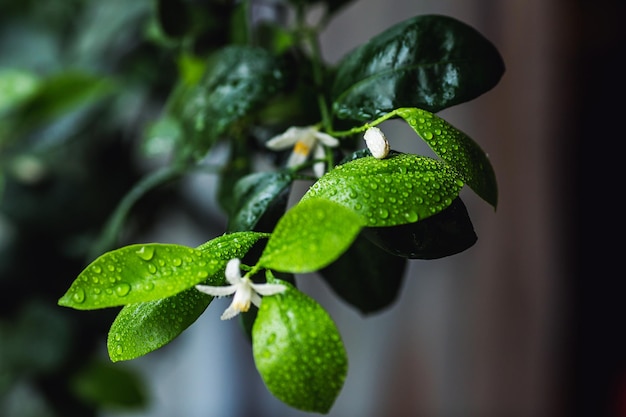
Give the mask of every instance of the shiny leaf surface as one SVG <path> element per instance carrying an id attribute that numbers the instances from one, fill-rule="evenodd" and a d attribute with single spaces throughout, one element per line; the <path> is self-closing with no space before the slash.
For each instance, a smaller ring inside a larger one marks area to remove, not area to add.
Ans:
<path id="1" fill-rule="evenodd" d="M 500 79 L 504 71 L 504 64 L 496 48 L 475 29 L 450 17 L 434 15 L 421 15 L 397 24 L 351 52 L 340 62 L 332 89 L 333 111 L 338 118 L 367 121 L 401 107 L 418 107 L 434 112 L 473 99 L 494 87 Z"/>

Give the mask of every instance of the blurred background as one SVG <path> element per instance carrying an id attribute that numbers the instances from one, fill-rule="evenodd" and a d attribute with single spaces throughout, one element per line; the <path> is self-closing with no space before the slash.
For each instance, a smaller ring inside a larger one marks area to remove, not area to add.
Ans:
<path id="1" fill-rule="evenodd" d="M 491 91 L 473 101 L 446 110 L 439 115 L 474 138 L 490 156 L 499 183 L 500 197 L 497 212 L 469 192 L 462 194 L 478 236 L 477 244 L 461 254 L 434 261 L 412 261 L 397 303 L 385 311 L 365 317 L 341 301 L 315 275 L 298 276 L 298 285 L 329 311 L 344 338 L 349 358 L 348 378 L 329 416 L 524 417 L 563 416 L 626 416 L 626 368 L 623 318 L 626 312 L 618 250 L 623 248 L 618 183 L 619 149 L 612 145 L 624 137 L 613 120 L 620 120 L 624 87 L 619 60 L 624 53 L 623 6 L 618 1 L 500 0 L 356 0 L 341 10 L 322 34 L 323 58 L 335 64 L 345 53 L 394 24 L 418 14 L 445 14 L 466 22 L 488 37 L 502 53 L 507 69 L 500 83 Z M 22 144 L 0 162 L 6 175 L 0 200 L 0 416 L 202 417 L 306 416 L 282 404 L 268 393 L 254 367 L 249 343 L 236 323 L 217 319 L 229 300 L 215 300 L 200 319 L 172 343 L 137 360 L 111 365 L 106 354 L 106 332 L 117 311 L 80 312 L 57 307 L 56 302 L 84 266 L 84 245 L 91 240 L 122 196 L 153 163 L 140 157 L 137 148 L 145 125 L 157 117 L 177 75 L 175 65 L 151 40 L 146 26 L 152 2 L 61 0 L 44 2 L 0 0 L 0 69 L 11 68 L 48 76 L 70 69 L 77 73 L 58 81 L 45 100 L 27 114 L 24 124 L 0 124 L 0 135 L 24 138 Z M 149 194 L 135 208 L 126 242 L 160 241 L 195 246 L 223 233 L 226 220 L 215 205 L 212 177 L 197 175 Z M 384 128 L 393 148 L 411 151 L 403 126 L 389 122 Z M 92 72 L 116 75 L 124 88 L 114 88 L 84 74 Z M 30 89 L 35 80 L 19 77 L 19 88 Z M 264 13 L 273 1 L 258 2 L 256 13 Z M 61 97 L 64 83 L 80 86 Z M 99 384 L 108 380 L 110 393 L 98 393 Z M 41 126 L 33 132 L 26 124 Z"/>

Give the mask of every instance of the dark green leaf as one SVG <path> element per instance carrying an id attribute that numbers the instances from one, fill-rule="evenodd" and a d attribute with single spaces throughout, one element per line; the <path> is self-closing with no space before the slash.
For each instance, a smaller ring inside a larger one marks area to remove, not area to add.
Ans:
<path id="1" fill-rule="evenodd" d="M 0 72 L 0 115 L 28 99 L 32 94 L 36 92 L 40 82 L 40 78 L 30 72 L 13 69 L 2 69 Z"/>
<path id="2" fill-rule="evenodd" d="M 282 89 L 286 81 L 286 70 L 280 60 L 261 48 L 238 46 L 231 46 L 218 51 L 212 58 L 204 78 L 190 95 L 183 109 L 182 119 L 189 124 L 191 131 L 195 131 L 201 142 L 198 146 L 200 150 L 209 146 L 219 137 L 235 122 L 259 108 L 261 104 L 268 100 Z"/>
<path id="3" fill-rule="evenodd" d="M 465 206 L 460 198 L 456 198 L 448 208 L 433 216 L 418 222 L 404 225 L 388 227 L 364 228 L 362 234 L 380 247 L 394 255 L 414 259 L 435 259 L 460 253 L 473 245 L 478 240 Z"/>
<path id="4" fill-rule="evenodd" d="M 497 204 L 498 192 L 494 170 L 485 152 L 470 138 L 465 134 L 434 114 L 420 109 L 410 108 L 403 108 L 396 111 L 429 145 L 434 152 L 443 160 L 454 167 L 464 182 L 482 198 L 495 208 Z"/>
<path id="5" fill-rule="evenodd" d="M 267 212 L 276 209 L 281 216 L 285 211 L 289 194 L 290 186 L 293 180 L 292 174 L 280 172 L 259 172 L 247 176 L 238 181 L 233 191 L 233 197 L 235 201 L 235 209 L 232 216 L 229 218 L 228 231 L 238 231 L 253 230 L 259 221 Z"/>
<path id="6" fill-rule="evenodd" d="M 504 64 L 496 48 L 475 29 L 450 17 L 434 15 L 425 15 L 415 17 L 394 26 L 348 54 L 339 64 L 332 92 L 334 114 L 340 118 L 367 121 L 401 107 L 418 107 L 434 112 L 473 99 L 494 87 L 500 79 L 504 71 Z"/>
<path id="7" fill-rule="evenodd" d="M 145 406 L 147 402 L 147 398 L 143 384 L 136 374 L 125 368 L 105 362 L 98 361 L 93 362 L 72 378 L 71 383 L 72 389 L 78 397 L 89 403 L 96 405 L 100 408 L 139 408 Z"/>
<path id="8" fill-rule="evenodd" d="M 351 244 L 359 232 L 362 226 L 362 218 L 351 210 L 329 200 L 310 198 L 293 207 L 280 219 L 266 246 L 259 261 L 260 266 L 282 272 L 303 273 L 315 271 L 329 264 L 339 257 Z"/>
<path id="9" fill-rule="evenodd" d="M 113 362 L 133 359 L 155 350 L 169 343 L 194 322 L 205 310 L 213 298 L 191 288 L 170 297 L 146 302 L 127 305 L 120 312 L 113 323 L 108 335 L 107 345 L 110 358 Z M 248 251 L 261 239 L 267 237 L 266 233 L 242 232 L 223 235 L 209 241 L 197 248 L 209 256 L 219 261 L 221 267 L 203 283 L 207 285 L 219 286 L 225 284 L 225 280 L 223 272 L 228 260 L 235 258 L 243 258 Z"/>
<path id="10" fill-rule="evenodd" d="M 392 255 L 382 250 L 367 239 L 360 235 L 346 252 L 334 262 L 325 268 L 319 271 L 324 280 L 331 286 L 335 293 L 348 303 L 366 314 L 379 311 L 387 307 L 394 302 L 401 287 L 403 276 L 407 262 L 405 258 Z"/>
<path id="11" fill-rule="evenodd" d="M 338 166 L 318 180 L 303 197 L 303 201 L 309 198 L 327 199 L 348 208 L 363 219 L 365 226 L 390 226 L 415 222 L 433 215 L 445 209 L 458 194 L 463 184 L 458 178 L 456 171 L 447 164 L 428 157 L 406 154 L 395 154 L 381 161 L 371 156 L 359 158 Z"/>
<path id="12" fill-rule="evenodd" d="M 81 310 L 96 309 L 149 301 L 172 296 L 203 281 L 218 272 L 223 265 L 216 259 L 206 255 L 200 250 L 179 245 L 150 243 L 130 245 L 101 255 L 82 271 L 62 298 L 58 300 L 59 305 Z"/>
<path id="13" fill-rule="evenodd" d="M 284 292 L 276 295 L 263 298 L 252 332 L 253 342 L 253 354 L 256 366 L 266 386 L 271 393 L 286 404 L 301 410 L 325 413 L 329 411 L 342 387 L 347 373 L 347 358 L 344 346 L 337 328 L 328 314 L 319 304 L 284 281 L 276 280 L 289 288 Z"/>

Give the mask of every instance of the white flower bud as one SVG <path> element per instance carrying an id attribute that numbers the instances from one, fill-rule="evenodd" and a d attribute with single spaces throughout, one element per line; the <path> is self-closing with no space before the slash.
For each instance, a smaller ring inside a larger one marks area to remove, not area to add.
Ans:
<path id="1" fill-rule="evenodd" d="M 375 127 L 371 127 L 366 130 L 364 135 L 364 139 L 368 148 L 373 156 L 378 159 L 382 159 L 386 157 L 389 153 L 390 149 L 389 143 L 383 133 L 379 128 Z"/>

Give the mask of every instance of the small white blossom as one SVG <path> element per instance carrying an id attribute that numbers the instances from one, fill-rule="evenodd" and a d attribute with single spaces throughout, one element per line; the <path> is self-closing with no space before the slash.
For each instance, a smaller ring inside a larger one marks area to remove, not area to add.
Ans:
<path id="1" fill-rule="evenodd" d="M 240 260 L 236 258 L 230 260 L 227 264 L 225 271 L 225 276 L 227 280 L 231 285 L 225 286 L 218 286 L 198 285 L 194 286 L 197 290 L 212 296 L 219 297 L 228 296 L 234 294 L 233 301 L 220 317 L 223 320 L 231 319 L 241 312 L 246 312 L 249 310 L 251 303 L 260 308 L 261 300 L 260 295 L 268 296 L 280 293 L 286 290 L 286 286 L 279 284 L 261 284 L 253 283 L 248 276 L 241 277 L 240 266 Z"/>
<path id="2" fill-rule="evenodd" d="M 386 157 L 389 153 L 390 149 L 389 143 L 382 131 L 376 127 L 371 127 L 366 130 L 364 135 L 364 139 L 368 148 L 373 156 L 378 159 L 382 159 Z"/>
<path id="3" fill-rule="evenodd" d="M 287 162 L 287 167 L 294 167 L 300 165 L 306 161 L 312 150 L 315 159 L 320 159 L 324 157 L 325 153 L 323 145 L 334 147 L 338 146 L 339 142 L 337 139 L 325 133 L 321 132 L 316 127 L 311 126 L 307 127 L 291 127 L 281 134 L 270 139 L 266 144 L 269 149 L 276 150 L 282 150 L 293 146 L 293 150 Z M 325 168 L 324 162 L 317 162 L 313 168 L 315 173 L 319 178 L 324 174 Z"/>

